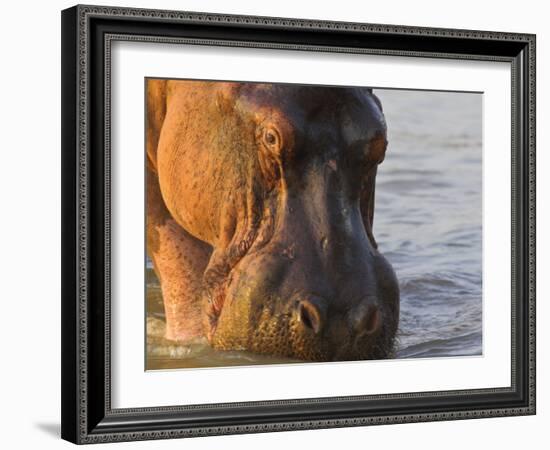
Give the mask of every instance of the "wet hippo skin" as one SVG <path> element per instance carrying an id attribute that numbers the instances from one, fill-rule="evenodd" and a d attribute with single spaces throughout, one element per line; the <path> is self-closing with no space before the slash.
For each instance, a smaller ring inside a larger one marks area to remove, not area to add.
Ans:
<path id="1" fill-rule="evenodd" d="M 314 361 L 353 360 L 391 357 L 399 314 L 399 292 L 396 278 L 390 264 L 378 251 L 372 231 L 374 211 L 374 191 L 377 166 L 383 161 L 387 146 L 385 122 L 380 102 L 370 89 L 255 83 L 209 82 L 148 79 L 147 85 L 147 250 L 160 281 L 166 316 L 166 338 L 183 342 L 204 335 L 215 349 L 242 350 Z"/>

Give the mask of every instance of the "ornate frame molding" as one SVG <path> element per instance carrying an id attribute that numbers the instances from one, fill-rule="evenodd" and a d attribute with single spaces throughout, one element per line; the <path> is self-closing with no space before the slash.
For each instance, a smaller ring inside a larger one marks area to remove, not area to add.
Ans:
<path id="1" fill-rule="evenodd" d="M 64 80 L 63 115 L 63 196 L 64 211 L 63 288 L 63 378 L 72 381 L 63 388 L 62 434 L 64 438 L 79 443 L 89 443 L 321 428 L 535 414 L 535 35 L 526 34 L 322 21 L 91 6 L 77 6 L 63 12 L 63 74 Z M 110 86 L 111 43 L 116 40 L 232 46 L 461 59 L 477 59 L 512 63 L 512 132 L 513 178 L 512 239 L 513 305 L 512 386 L 508 388 L 347 397 L 156 408 L 112 410 L 110 399 Z M 159 425 L 171 415 L 200 410 L 207 416 L 209 409 L 322 405 L 353 400 L 372 401 L 395 399 L 412 402 L 419 399 L 450 397 L 473 399 L 477 396 L 513 395 L 518 398 L 504 405 L 487 403 L 487 407 L 439 409 L 399 414 L 371 414 L 302 420 L 286 420 L 258 423 L 174 426 Z M 313 43 L 286 43 L 257 40 L 158 36 L 136 33 L 91 30 L 93 23 L 99 19 L 123 23 L 129 20 L 139 21 L 144 27 L 153 22 L 175 26 L 240 26 L 252 35 L 260 29 L 272 32 L 314 30 L 330 32 L 345 37 L 346 33 L 402 39 L 424 37 L 436 42 L 442 38 L 461 41 L 460 51 L 447 53 L 433 45 L 433 49 L 406 49 L 344 46 Z M 91 159 L 94 119 L 90 112 L 98 92 L 91 81 L 98 73 L 96 53 L 101 53 L 93 39 L 99 39 L 103 48 L 101 62 L 104 73 L 102 105 L 104 109 L 102 179 L 95 179 Z M 102 339 L 93 334 L 97 323 L 90 320 L 93 289 L 91 271 L 98 259 L 90 256 L 94 250 L 89 231 L 97 229 L 98 220 L 103 222 L 103 264 L 94 271 L 103 271 L 103 310 Z M 89 377 L 91 365 L 96 365 L 88 351 L 99 342 L 103 342 L 104 365 L 103 406 L 91 404 L 90 395 L 98 392 Z M 483 41 L 498 42 L 508 53 L 483 54 L 475 50 Z M 98 209 L 91 204 L 97 200 L 96 186 L 101 183 L 103 217 L 97 217 Z M 469 43 L 472 51 L 463 51 Z M 518 343 L 518 336 L 526 339 Z"/>

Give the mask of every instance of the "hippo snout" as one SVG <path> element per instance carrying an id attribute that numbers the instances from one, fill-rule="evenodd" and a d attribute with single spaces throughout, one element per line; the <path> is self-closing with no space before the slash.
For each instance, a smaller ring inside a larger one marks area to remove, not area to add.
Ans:
<path id="1" fill-rule="evenodd" d="M 215 347 L 221 349 L 238 348 L 305 360 L 325 361 L 385 358 L 392 354 L 398 314 L 398 288 L 393 270 L 371 241 L 365 229 L 360 209 L 343 196 L 336 196 L 325 187 L 308 190 L 307 185 L 289 193 L 269 240 L 259 240 L 239 262 L 229 276 L 225 291 L 224 307 L 216 319 L 212 342 Z"/>

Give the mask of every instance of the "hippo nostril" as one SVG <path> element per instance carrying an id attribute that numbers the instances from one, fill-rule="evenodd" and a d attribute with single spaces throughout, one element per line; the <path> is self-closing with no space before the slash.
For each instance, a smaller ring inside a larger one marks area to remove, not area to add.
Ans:
<path id="1" fill-rule="evenodd" d="M 372 335 L 376 333 L 380 330 L 382 321 L 381 320 L 381 313 L 378 307 L 374 305 L 370 305 L 365 308 L 361 308 L 361 310 L 356 312 L 357 315 L 354 319 L 354 327 L 358 335 Z"/>
<path id="2" fill-rule="evenodd" d="M 320 332 L 324 324 L 324 310 L 323 305 L 313 301 L 307 300 L 302 300 L 298 302 L 298 317 L 299 319 L 305 327 L 310 329 L 316 334 Z"/>
<path id="3" fill-rule="evenodd" d="M 380 313 L 378 307 L 372 307 L 369 315 L 367 316 L 365 326 L 365 332 L 369 334 L 373 334 L 379 330 L 381 322 L 380 319 Z"/>

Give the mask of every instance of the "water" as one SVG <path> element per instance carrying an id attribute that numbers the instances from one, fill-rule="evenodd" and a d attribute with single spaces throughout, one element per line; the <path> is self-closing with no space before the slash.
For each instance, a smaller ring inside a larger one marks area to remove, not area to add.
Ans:
<path id="1" fill-rule="evenodd" d="M 380 250 L 392 264 L 399 280 L 401 295 L 401 311 L 396 358 L 403 358 L 481 355 L 482 349 L 482 94 L 387 90 L 374 90 L 382 102 L 388 126 L 389 151 L 377 175 L 374 231 Z M 149 369 L 287 363 L 293 360 L 261 356 L 245 352 L 216 352 L 203 341 L 184 346 L 163 340 L 164 318 L 158 281 L 149 269 L 148 286 L 148 323 L 147 361 Z"/>
<path id="2" fill-rule="evenodd" d="M 398 276 L 401 292 L 401 314 L 400 319 L 398 357 L 423 357 L 469 355 L 481 354 L 482 338 L 482 197 L 482 94 L 379 90 L 378 94 L 383 104 L 388 126 L 389 149 L 386 160 L 379 169 L 376 188 L 375 233 L 381 251 L 391 262 Z"/>

